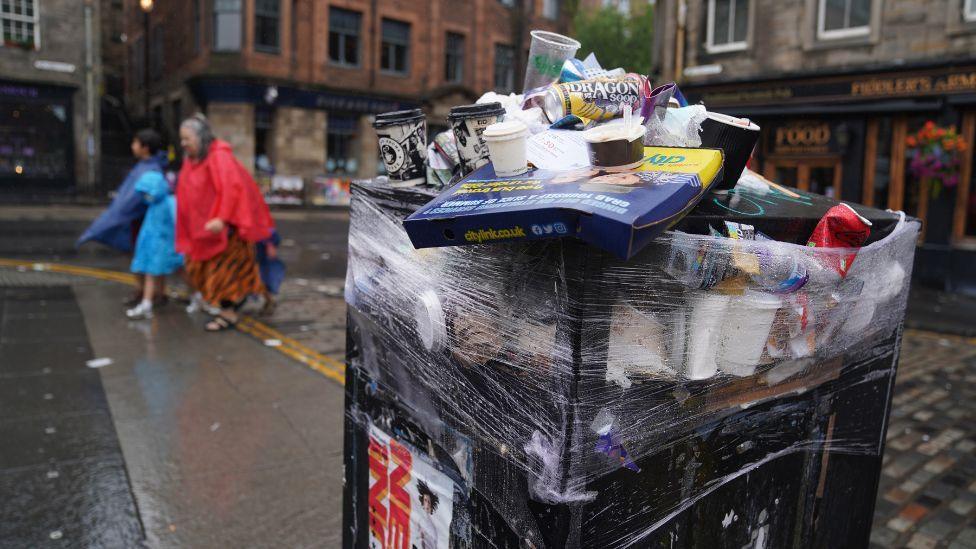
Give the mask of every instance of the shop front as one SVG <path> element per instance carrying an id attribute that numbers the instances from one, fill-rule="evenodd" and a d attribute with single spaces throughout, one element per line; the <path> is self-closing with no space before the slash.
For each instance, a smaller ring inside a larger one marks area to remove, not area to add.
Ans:
<path id="1" fill-rule="evenodd" d="M 32 193 L 70 190 L 75 183 L 72 100 L 75 89 L 70 87 L 6 81 L 0 80 L 0 192 Z"/>
<path id="2" fill-rule="evenodd" d="M 923 220 L 915 273 L 918 282 L 945 290 L 976 293 L 976 188 L 973 144 L 976 131 L 976 64 L 919 67 L 795 78 L 681 87 L 691 102 L 702 101 L 712 110 L 751 118 L 762 127 L 762 137 L 749 166 L 780 183 L 842 199 L 906 212 Z M 939 147 L 935 156 L 920 143 L 935 141 Z M 950 170 L 941 166 L 949 159 L 954 164 Z"/>

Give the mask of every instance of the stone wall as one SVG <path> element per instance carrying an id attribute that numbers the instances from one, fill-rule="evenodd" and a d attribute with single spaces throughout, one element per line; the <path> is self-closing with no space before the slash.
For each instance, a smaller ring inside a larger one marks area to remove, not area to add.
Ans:
<path id="1" fill-rule="evenodd" d="M 231 146 L 236 157 L 246 169 L 253 173 L 254 169 L 255 151 L 254 112 L 253 105 L 245 103 L 215 103 L 208 104 L 206 114 L 216 137 L 227 141 Z"/>
<path id="2" fill-rule="evenodd" d="M 378 139 L 375 131 L 372 126 L 373 116 L 360 116 L 357 131 L 358 155 L 358 167 L 357 178 L 371 178 L 377 176 L 378 156 Z"/>
<path id="3" fill-rule="evenodd" d="M 722 53 L 710 53 L 706 48 L 707 0 L 688 0 L 685 47 L 685 67 L 712 64 L 722 65 L 721 74 L 701 77 L 678 77 L 685 81 L 696 84 L 777 76 L 795 73 L 809 73 L 969 58 L 976 52 L 976 25 L 964 22 L 962 16 L 962 0 L 874 0 L 872 5 L 871 32 L 864 36 L 830 40 L 818 39 L 816 32 L 818 0 L 750 0 L 750 27 L 747 50 Z M 664 41 L 661 57 L 665 60 L 664 68 L 673 70 L 674 38 Z M 676 0 L 665 0 L 659 3 L 659 19 L 675 20 L 669 10 L 676 10 Z"/>
<path id="4" fill-rule="evenodd" d="M 275 110 L 272 134 L 271 159 L 277 174 L 302 176 L 308 182 L 313 177 L 322 173 L 326 158 L 326 115 L 325 111 L 290 107 L 280 107 Z"/>
<path id="5" fill-rule="evenodd" d="M 51 84 L 69 86 L 76 88 L 73 98 L 73 115 L 75 180 L 80 189 L 92 186 L 98 181 L 98 169 L 100 161 L 99 102 L 97 95 L 102 83 L 99 2 L 90 3 L 92 40 L 86 44 L 85 23 L 85 2 L 78 0 L 40 0 L 36 2 L 40 17 L 37 44 L 34 49 L 22 49 L 18 47 L 0 47 L 0 80 L 10 80 L 35 84 Z M 39 61 L 50 61 L 69 64 L 75 68 L 69 71 L 38 70 L 34 64 Z M 92 67 L 86 68 L 86 47 L 91 47 Z M 90 88 L 86 73 L 89 69 L 91 73 Z M 93 155 L 89 156 L 89 136 Z M 90 89 L 93 96 L 89 102 L 88 93 Z"/>

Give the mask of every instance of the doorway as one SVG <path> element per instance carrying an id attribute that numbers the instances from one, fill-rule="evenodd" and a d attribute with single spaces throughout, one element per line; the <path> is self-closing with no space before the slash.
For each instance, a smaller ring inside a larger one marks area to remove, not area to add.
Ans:
<path id="1" fill-rule="evenodd" d="M 842 161 L 841 157 L 807 158 L 795 158 L 771 157 L 766 161 L 764 174 L 767 179 L 783 185 L 790 186 L 806 191 L 821 194 L 831 198 L 839 199 L 841 195 L 841 187 L 843 178 Z"/>

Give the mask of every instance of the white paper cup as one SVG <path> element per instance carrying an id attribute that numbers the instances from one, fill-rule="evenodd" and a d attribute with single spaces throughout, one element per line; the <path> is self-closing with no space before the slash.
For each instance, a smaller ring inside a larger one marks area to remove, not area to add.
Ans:
<path id="1" fill-rule="evenodd" d="M 518 120 L 510 120 L 493 124 L 487 127 L 482 135 L 483 140 L 488 144 L 490 158 L 496 175 L 502 177 L 519 175 L 527 172 L 526 141 L 528 130 L 526 125 Z"/>
<path id="2" fill-rule="evenodd" d="M 781 298 L 772 294 L 748 290 L 740 296 L 732 296 L 723 321 L 719 362 L 722 371 L 735 376 L 744 377 L 753 374 L 762 357 L 776 313 L 782 304 Z"/>

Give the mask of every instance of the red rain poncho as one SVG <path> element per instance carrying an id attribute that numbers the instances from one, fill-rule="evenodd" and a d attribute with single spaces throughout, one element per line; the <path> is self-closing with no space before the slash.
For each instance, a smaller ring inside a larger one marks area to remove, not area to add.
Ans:
<path id="1" fill-rule="evenodd" d="M 274 224 L 267 205 L 255 181 L 242 165 L 234 157 L 230 147 L 225 141 L 215 140 L 210 146 L 207 156 L 201 161 L 185 160 L 179 175 L 177 193 L 176 249 L 193 261 L 204 261 L 221 253 L 227 246 L 228 230 L 231 226 L 243 240 L 256 243 L 270 237 Z M 204 225 L 212 218 L 221 218 L 227 226 L 222 232 L 214 234 L 205 230 Z"/>

